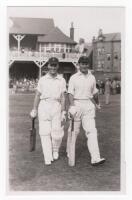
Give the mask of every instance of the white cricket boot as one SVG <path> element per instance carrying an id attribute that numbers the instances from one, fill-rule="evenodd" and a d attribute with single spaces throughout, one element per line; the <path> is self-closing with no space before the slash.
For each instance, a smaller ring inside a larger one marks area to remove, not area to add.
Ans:
<path id="1" fill-rule="evenodd" d="M 57 152 L 53 152 L 53 158 L 54 160 L 58 160 L 59 156 L 59 153 Z"/>
<path id="2" fill-rule="evenodd" d="M 45 161 L 45 165 L 51 165 L 51 161 Z"/>
<path id="3" fill-rule="evenodd" d="M 106 160 L 105 158 L 100 158 L 100 159 L 92 161 L 91 164 L 93 166 L 97 166 L 104 163 Z"/>

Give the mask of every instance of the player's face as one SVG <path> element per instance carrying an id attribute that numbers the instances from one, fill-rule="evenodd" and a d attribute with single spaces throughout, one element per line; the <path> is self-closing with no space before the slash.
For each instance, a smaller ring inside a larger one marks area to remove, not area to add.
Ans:
<path id="1" fill-rule="evenodd" d="M 59 66 L 58 64 L 49 64 L 48 67 L 49 73 L 52 75 L 58 74 L 57 73 Z"/>
<path id="2" fill-rule="evenodd" d="M 84 63 L 80 63 L 79 66 L 81 72 L 85 74 L 87 74 L 88 73 L 89 65 L 90 64 Z"/>

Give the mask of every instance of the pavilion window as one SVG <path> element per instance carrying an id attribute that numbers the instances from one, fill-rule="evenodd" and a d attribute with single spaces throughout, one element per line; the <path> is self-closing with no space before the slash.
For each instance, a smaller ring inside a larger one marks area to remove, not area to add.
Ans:
<path id="1" fill-rule="evenodd" d="M 97 48 L 97 54 L 98 56 L 102 56 L 103 55 L 105 51 L 104 47 L 100 48 Z"/>
<path id="2" fill-rule="evenodd" d="M 59 48 L 56 48 L 56 53 L 59 53 Z"/>
<path id="3" fill-rule="evenodd" d="M 46 52 L 50 52 L 50 48 L 48 46 L 46 49 Z"/>
<path id="4" fill-rule="evenodd" d="M 60 51 L 62 53 L 64 53 L 64 48 L 61 48 Z"/>
<path id="5" fill-rule="evenodd" d="M 98 61 L 98 66 L 99 70 L 101 67 L 101 63 L 102 62 Z"/>
<path id="6" fill-rule="evenodd" d="M 51 52 L 55 52 L 54 48 L 51 48 Z"/>
<path id="7" fill-rule="evenodd" d="M 98 48 L 97 51 L 98 56 L 102 55 L 102 52 L 101 48 Z"/>
<path id="8" fill-rule="evenodd" d="M 59 45 L 62 47 L 60 48 L 64 48 L 64 44 Z"/>

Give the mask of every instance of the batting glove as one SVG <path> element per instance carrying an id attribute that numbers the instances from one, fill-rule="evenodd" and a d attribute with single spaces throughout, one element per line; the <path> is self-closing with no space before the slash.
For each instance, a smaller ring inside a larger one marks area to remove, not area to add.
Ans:
<path id="1" fill-rule="evenodd" d="M 35 109 L 33 109 L 30 113 L 31 118 L 36 118 L 37 116 L 37 110 Z"/>
<path id="2" fill-rule="evenodd" d="M 101 105 L 99 104 L 97 104 L 95 105 L 98 110 L 100 110 L 101 109 Z"/>
<path id="3" fill-rule="evenodd" d="M 75 106 L 71 106 L 69 109 L 69 115 L 73 117 L 76 115 L 77 111 Z"/>

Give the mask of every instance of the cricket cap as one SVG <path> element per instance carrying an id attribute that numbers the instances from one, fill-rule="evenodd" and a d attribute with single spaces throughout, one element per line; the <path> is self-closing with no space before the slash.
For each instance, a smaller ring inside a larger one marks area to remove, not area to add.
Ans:
<path id="1" fill-rule="evenodd" d="M 52 58 L 49 58 L 48 63 L 51 65 L 56 64 L 60 63 L 59 62 L 58 58 L 54 57 L 50 57 Z"/>

